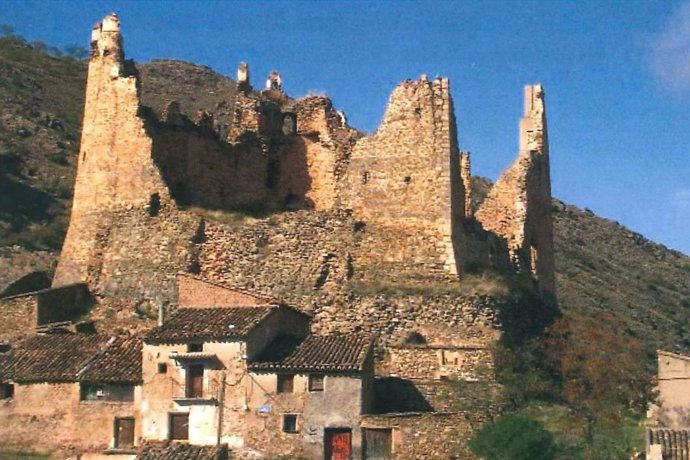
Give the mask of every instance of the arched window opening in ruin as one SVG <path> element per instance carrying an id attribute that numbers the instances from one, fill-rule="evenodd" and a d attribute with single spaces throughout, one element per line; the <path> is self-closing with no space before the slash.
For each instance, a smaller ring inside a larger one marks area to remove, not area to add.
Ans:
<path id="1" fill-rule="evenodd" d="M 361 183 L 365 185 L 368 183 L 369 179 L 369 175 L 368 171 L 364 171 L 361 175 Z"/>
<path id="2" fill-rule="evenodd" d="M 427 344 L 425 337 L 421 334 L 417 332 L 411 332 L 406 338 L 404 342 L 407 345 L 418 345 L 416 346 L 425 345 Z"/>
<path id="3" fill-rule="evenodd" d="M 295 114 L 289 113 L 283 114 L 282 128 L 283 134 L 287 136 L 297 134 L 297 122 Z"/>
<path id="4" fill-rule="evenodd" d="M 404 182 L 405 184 L 409 184 L 411 181 L 411 176 L 405 176 L 404 178 Z"/>
<path id="5" fill-rule="evenodd" d="M 154 217 L 158 216 L 161 207 L 160 196 L 158 193 L 155 193 L 150 196 L 148 212 L 149 212 L 149 216 Z"/>

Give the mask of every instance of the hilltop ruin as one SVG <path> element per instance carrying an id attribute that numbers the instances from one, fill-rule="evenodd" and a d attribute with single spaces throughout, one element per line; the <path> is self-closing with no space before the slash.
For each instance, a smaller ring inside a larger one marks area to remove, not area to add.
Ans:
<path id="1" fill-rule="evenodd" d="M 73 443 L 78 453 L 119 446 L 103 429 L 86 439 L 70 417 L 84 408 L 77 389 L 126 383 L 132 395 L 119 414 L 101 406 L 91 414 L 101 428 L 127 427 L 127 445 L 152 440 L 176 439 L 173 418 L 185 414 L 191 443 L 212 444 L 222 438 L 236 450 L 285 455 L 318 455 L 344 422 L 342 407 L 321 407 L 313 427 L 297 430 L 297 417 L 309 417 L 309 392 L 299 394 L 301 404 L 289 418 L 290 430 L 279 430 L 281 413 L 262 413 L 260 401 L 279 398 L 282 367 L 264 377 L 255 399 L 199 415 L 177 391 L 188 387 L 187 370 L 197 367 L 192 406 L 205 406 L 244 391 L 225 392 L 224 380 L 240 382 L 253 366 L 246 364 L 274 346 L 280 328 L 271 323 L 256 341 L 244 333 L 251 354 L 230 335 L 204 336 L 206 327 L 218 326 L 215 316 L 243 316 L 227 308 L 287 308 L 301 318 L 299 338 L 317 343 L 330 334 L 334 356 L 347 334 L 366 336 L 366 366 L 358 368 L 360 410 L 346 417 L 355 452 L 366 451 L 366 437 L 384 431 L 399 458 L 444 458 L 463 449 L 473 429 L 496 409 L 492 349 L 514 315 L 541 316 L 523 310 L 518 296 L 473 290 L 479 273 L 514 279 L 547 305 L 555 303 L 554 258 L 548 142 L 543 87 L 525 86 L 525 111 L 521 122 L 518 160 L 502 175 L 476 210 L 472 206 L 470 154 L 460 150 L 450 85 L 446 78 L 406 80 L 393 90 L 381 126 L 369 136 L 354 129 L 326 96 L 295 99 L 285 94 L 279 73 L 271 72 L 262 90 L 253 88 L 248 64 L 240 63 L 232 99 L 221 111 L 200 110 L 192 120 L 176 100 L 160 112 L 143 104 L 137 66 L 125 58 L 119 20 L 113 13 L 93 28 L 81 142 L 69 228 L 51 288 L 1 299 L 0 337 L 20 341 L 10 355 L 14 367 L 33 342 L 20 339 L 35 330 L 80 335 L 124 330 L 158 340 L 150 327 L 198 328 L 197 336 L 168 338 L 145 353 L 115 350 L 107 371 L 119 371 L 123 355 L 128 366 L 144 365 L 124 382 L 92 381 L 83 376 L 81 360 L 60 384 L 73 396 L 64 406 L 45 409 L 68 428 L 49 439 L 37 439 L 39 430 L 20 421 L 34 415 L 31 407 L 14 402 L 3 406 L 9 423 L 16 417 L 25 442 L 46 445 Z M 5 366 L 0 358 L 1 392 L 29 400 L 36 386 L 58 382 Z M 197 345 L 220 340 L 235 348 L 216 365 Z M 271 430 L 260 435 L 250 427 L 243 435 L 221 429 L 250 419 L 265 427 L 270 414 Z M 72 339 L 42 339 L 41 357 L 51 358 L 51 343 L 71 343 Z M 327 354 L 297 372 L 309 374 L 332 358 Z M 89 360 L 107 338 L 102 335 L 79 359 Z M 140 404 L 141 393 L 157 404 L 153 418 L 149 404 Z M 210 386 L 209 373 L 221 379 Z M 190 307 L 210 310 L 191 314 Z"/>

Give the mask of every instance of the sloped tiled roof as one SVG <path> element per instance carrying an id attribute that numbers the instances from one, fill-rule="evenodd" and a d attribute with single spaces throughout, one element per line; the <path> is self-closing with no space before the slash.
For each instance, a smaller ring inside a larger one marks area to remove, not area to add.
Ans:
<path id="1" fill-rule="evenodd" d="M 647 429 L 647 443 L 651 445 L 661 445 L 662 454 L 664 459 L 675 460 L 679 460 L 688 458 L 688 452 L 690 452 L 690 430 L 682 429 L 677 430 L 664 428 Z"/>
<path id="2" fill-rule="evenodd" d="M 213 446 L 203 446 L 191 445 L 187 443 L 173 442 L 148 442 L 143 445 L 135 460 L 229 460 L 229 455 L 227 445 Z"/>
<path id="3" fill-rule="evenodd" d="M 265 306 L 236 307 L 192 308 L 180 308 L 162 325 L 150 331 L 145 337 L 145 343 L 170 343 L 183 342 L 191 340 L 213 340 L 243 338 L 257 325 L 280 307 L 276 305 L 267 305 Z"/>
<path id="4" fill-rule="evenodd" d="M 142 379 L 142 343 L 140 339 L 129 336 L 119 336 L 111 338 L 106 347 L 93 357 L 78 374 L 79 381 L 92 382 L 125 383 L 140 382 Z"/>
<path id="5" fill-rule="evenodd" d="M 23 383 L 88 381 L 79 374 L 86 373 L 98 378 L 99 382 L 134 383 L 141 381 L 141 345 L 137 344 L 138 340 L 133 338 L 122 338 L 96 334 L 59 334 L 35 335 L 13 345 L 10 351 L 0 354 L 0 380 L 11 380 Z"/>
<path id="6" fill-rule="evenodd" d="M 365 360 L 373 345 L 372 339 L 368 335 L 360 334 L 350 334 L 344 335 L 310 336 L 300 343 L 297 339 L 285 336 L 279 336 L 261 353 L 250 363 L 249 368 L 256 371 L 293 371 L 358 372 L 363 370 Z"/>

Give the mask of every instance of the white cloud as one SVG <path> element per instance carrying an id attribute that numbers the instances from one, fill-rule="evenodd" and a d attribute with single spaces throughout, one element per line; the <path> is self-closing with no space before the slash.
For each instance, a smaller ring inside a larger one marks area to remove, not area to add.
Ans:
<path id="1" fill-rule="evenodd" d="M 652 69 L 657 78 L 665 85 L 674 90 L 683 90 L 690 89 L 690 1 L 686 1 L 675 9 L 660 32 L 652 38 L 651 47 Z"/>

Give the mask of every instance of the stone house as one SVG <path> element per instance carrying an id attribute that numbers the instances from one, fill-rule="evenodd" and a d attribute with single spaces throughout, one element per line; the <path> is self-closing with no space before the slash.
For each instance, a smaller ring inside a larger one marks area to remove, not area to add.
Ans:
<path id="1" fill-rule="evenodd" d="M 654 460 L 687 458 L 690 453 L 690 357 L 666 351 L 658 350 L 658 373 L 657 377 L 658 399 L 659 404 L 650 411 L 648 422 L 649 427 L 646 434 L 647 458 Z"/>
<path id="2" fill-rule="evenodd" d="M 0 441 L 5 446 L 32 446 L 37 449 L 47 449 L 68 445 L 79 451 L 126 449 L 134 447 L 141 432 L 138 422 L 141 391 L 141 342 L 134 337 L 87 334 L 60 333 L 54 334 L 35 335 L 10 345 L 6 344 L 0 351 Z"/>
<path id="3" fill-rule="evenodd" d="M 309 336 L 309 316 L 285 305 L 256 305 L 231 307 L 180 308 L 165 322 L 145 335 L 143 349 L 143 385 L 141 407 L 142 436 L 148 440 L 178 440 L 197 445 L 227 444 L 236 452 L 317 457 L 337 458 L 338 452 L 347 451 L 347 458 L 360 451 L 359 417 L 369 409 L 373 392 L 373 342 L 366 336 L 354 334 L 338 336 Z"/>

